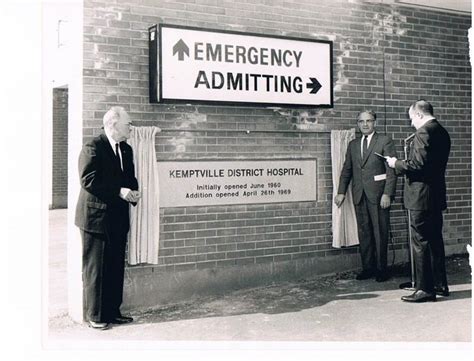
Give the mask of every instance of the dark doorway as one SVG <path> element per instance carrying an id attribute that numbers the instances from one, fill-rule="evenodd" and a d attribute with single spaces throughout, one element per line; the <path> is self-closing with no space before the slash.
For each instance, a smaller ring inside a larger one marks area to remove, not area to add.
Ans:
<path id="1" fill-rule="evenodd" d="M 55 209 L 62 208 L 67 208 L 68 168 L 68 91 L 67 87 L 53 88 L 53 111 L 52 116 L 53 120 L 52 133 L 53 131 L 52 142 L 52 201 L 51 208 Z"/>

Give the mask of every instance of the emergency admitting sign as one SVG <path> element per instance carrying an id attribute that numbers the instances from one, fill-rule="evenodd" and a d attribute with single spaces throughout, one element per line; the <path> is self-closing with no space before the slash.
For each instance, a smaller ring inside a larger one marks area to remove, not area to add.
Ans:
<path id="1" fill-rule="evenodd" d="M 193 28 L 160 24 L 158 31 L 156 27 L 150 28 L 150 54 L 158 53 L 157 64 L 150 63 L 150 75 L 153 69 L 158 69 L 156 92 L 156 102 L 188 102 L 249 103 L 253 105 L 278 106 L 308 106 L 333 107 L 332 84 L 332 41 L 311 40 L 214 30 Z"/>

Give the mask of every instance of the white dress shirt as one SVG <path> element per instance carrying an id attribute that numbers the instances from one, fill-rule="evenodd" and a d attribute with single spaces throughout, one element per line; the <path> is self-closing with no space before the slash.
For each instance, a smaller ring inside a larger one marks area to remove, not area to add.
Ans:
<path id="1" fill-rule="evenodd" d="M 120 161 L 121 168 L 123 171 L 123 163 L 122 156 L 120 148 L 120 144 L 106 134 L 108 140 L 115 154 L 117 155 L 116 152 L 116 144 L 118 144 L 119 154 L 118 154 Z"/>
<path id="2" fill-rule="evenodd" d="M 369 148 L 370 144 L 372 138 L 375 133 L 375 132 L 370 133 L 372 134 L 367 135 L 367 148 Z M 365 139 L 363 139 L 365 135 L 363 135 L 361 139 L 361 155 L 362 157 L 364 152 L 363 149 L 363 140 Z"/>
<path id="3" fill-rule="evenodd" d="M 115 154 L 116 148 L 116 144 L 120 144 L 118 142 L 117 142 L 106 133 L 105 134 Z M 125 199 L 128 194 L 131 190 L 129 188 L 125 188 L 123 186 L 120 190 L 120 197 L 123 199 Z M 122 155 L 120 149 L 120 145 L 118 147 L 119 150 L 118 155 L 120 159 L 121 170 L 122 169 L 123 171 L 123 164 Z"/>

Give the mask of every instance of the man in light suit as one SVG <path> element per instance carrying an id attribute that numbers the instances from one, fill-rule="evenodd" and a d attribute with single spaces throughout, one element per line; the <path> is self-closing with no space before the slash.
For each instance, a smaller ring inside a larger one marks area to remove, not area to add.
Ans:
<path id="1" fill-rule="evenodd" d="M 76 209 L 75 224 L 80 228 L 83 252 L 82 256 L 83 300 L 84 318 L 93 329 L 104 330 L 108 328 L 110 323 L 119 324 L 131 322 L 133 318 L 123 316 L 120 312 L 120 306 L 122 302 L 126 240 L 129 229 L 129 204 L 135 205 L 140 197 L 137 180 L 134 174 L 134 169 L 132 149 L 125 141 L 130 137 L 131 120 L 124 108 L 116 106 L 111 108 L 103 117 L 104 133 L 96 137 L 84 145 L 79 158 L 79 172 L 81 188 Z"/>
<path id="2" fill-rule="evenodd" d="M 355 207 L 362 264 L 362 270 L 355 278 L 359 280 L 368 279 L 375 276 L 377 282 L 386 281 L 389 277 L 387 266 L 387 252 L 390 226 L 389 219 L 389 210 L 396 186 L 396 177 L 393 170 L 388 167 L 383 157 L 378 156 L 375 153 L 385 156 L 391 156 L 395 155 L 394 145 L 390 137 L 375 132 L 376 114 L 370 110 L 359 112 L 358 119 L 358 126 L 363 137 L 353 140 L 349 143 L 344 164 L 340 177 L 338 192 L 334 200 L 335 204 L 340 208 L 345 198 L 345 194 L 352 179 L 353 200 Z"/>
<path id="3" fill-rule="evenodd" d="M 387 164 L 396 170 L 397 174 L 406 174 L 406 180 L 404 190 L 404 205 L 410 212 L 415 270 L 416 290 L 412 295 L 403 296 L 402 300 L 408 302 L 423 302 L 436 300 L 436 295 L 449 296 L 446 273 L 444 244 L 442 234 L 443 218 L 442 211 L 447 209 L 445 173 L 450 151 L 451 143 L 449 134 L 434 117 L 433 108 L 430 103 L 424 100 L 419 100 L 411 105 L 408 112 L 412 125 L 416 130 L 407 160 L 398 160 L 394 157 L 387 157 Z"/>

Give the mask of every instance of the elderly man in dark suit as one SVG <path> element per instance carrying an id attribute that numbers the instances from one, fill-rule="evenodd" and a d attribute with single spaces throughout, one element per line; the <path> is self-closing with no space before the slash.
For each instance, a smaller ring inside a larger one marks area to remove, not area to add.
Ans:
<path id="1" fill-rule="evenodd" d="M 140 197 L 137 180 L 134 174 L 134 169 L 132 149 L 125 141 L 130 137 L 131 120 L 124 108 L 116 106 L 111 108 L 103 117 L 104 133 L 96 137 L 84 145 L 79 158 L 79 172 L 81 188 L 76 209 L 75 224 L 80 228 L 83 248 L 82 263 L 84 318 L 92 328 L 102 330 L 109 328 L 109 323 L 118 324 L 132 322 L 133 318 L 123 316 L 119 310 L 122 302 L 124 275 L 125 250 L 129 225 L 129 205 L 137 202 Z"/>
<path id="2" fill-rule="evenodd" d="M 436 294 L 449 296 L 446 273 L 444 244 L 442 234 L 443 218 L 442 211 L 447 208 L 445 174 L 451 146 L 450 136 L 435 118 L 432 105 L 424 100 L 419 100 L 410 106 L 408 114 L 413 126 L 416 130 L 407 160 L 398 160 L 393 157 L 387 157 L 387 161 L 390 167 L 394 168 L 398 174 L 406 174 L 406 180 L 404 190 L 404 205 L 410 212 L 415 270 L 416 290 L 413 294 L 401 297 L 403 301 L 410 302 L 436 301 Z"/>
<path id="3" fill-rule="evenodd" d="M 393 156 L 395 152 L 394 145 L 390 137 L 375 132 L 376 114 L 370 110 L 359 112 L 358 119 L 358 126 L 363 137 L 353 140 L 349 143 L 344 164 L 340 177 L 338 192 L 334 200 L 335 204 L 340 208 L 345 198 L 345 194 L 352 179 L 353 200 L 355 207 L 362 264 L 362 270 L 356 277 L 359 281 L 375 276 L 377 282 L 386 281 L 389 277 L 387 266 L 387 252 L 390 226 L 389 217 L 389 210 L 396 186 L 396 177 L 393 170 L 387 166 L 383 156 Z"/>

